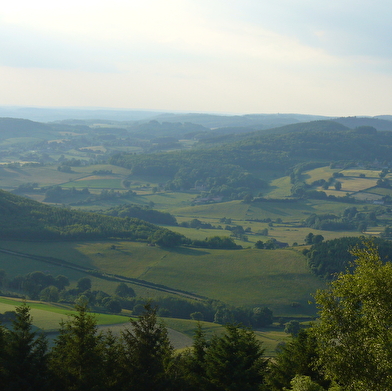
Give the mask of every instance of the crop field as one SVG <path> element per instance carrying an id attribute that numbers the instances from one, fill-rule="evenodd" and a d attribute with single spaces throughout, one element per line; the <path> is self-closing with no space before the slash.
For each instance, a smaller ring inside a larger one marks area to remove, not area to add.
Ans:
<path id="1" fill-rule="evenodd" d="M 268 198 L 283 198 L 291 195 L 291 189 L 292 185 L 290 181 L 290 177 L 289 176 L 285 176 L 277 179 L 272 180 L 270 183 L 269 188 L 262 191 L 263 195 Z"/>
<path id="2" fill-rule="evenodd" d="M 345 176 L 354 177 L 358 177 L 362 174 L 366 176 L 366 178 L 368 178 L 379 179 L 379 175 L 381 170 L 376 170 L 356 169 L 347 169 L 341 171 Z"/>
<path id="3" fill-rule="evenodd" d="M 124 187 L 122 185 L 122 179 L 114 177 L 107 176 L 103 177 L 90 176 L 78 179 L 74 181 L 63 184 L 62 187 L 69 188 L 73 187 L 77 188 L 81 188 L 104 189 L 112 189 L 117 190 L 121 189 L 124 190 Z"/>
<path id="4" fill-rule="evenodd" d="M 196 218 L 201 219 L 205 216 L 211 219 L 215 218 L 217 222 L 221 217 L 231 218 L 236 222 L 243 221 L 246 226 L 246 220 L 260 220 L 270 218 L 273 220 L 280 218 L 285 222 L 296 222 L 304 220 L 313 213 L 341 213 L 347 206 L 347 204 L 321 200 L 301 200 L 299 201 L 290 203 L 280 202 L 265 202 L 246 204 L 240 201 L 233 201 L 221 203 L 193 206 L 182 208 L 175 208 L 168 210 L 175 215 L 189 218 L 187 219 Z"/>
<path id="5" fill-rule="evenodd" d="M 71 173 L 65 173 L 57 171 L 57 166 L 37 167 L 22 166 L 17 168 L 1 168 L 0 175 L 1 187 L 4 188 L 16 187 L 21 184 L 30 183 L 36 183 L 40 186 L 57 185 L 68 182 L 70 179 L 75 180 L 85 175 L 77 172 Z"/>
<path id="6" fill-rule="evenodd" d="M 346 177 L 338 178 L 338 181 L 342 183 L 342 187 L 340 191 L 341 192 L 349 191 L 350 192 L 356 192 L 365 190 L 376 186 L 377 179 L 375 178 L 362 178 L 348 177 L 344 176 Z"/>
<path id="7" fill-rule="evenodd" d="M 307 183 L 309 183 L 309 184 L 313 182 L 321 179 L 328 180 L 328 178 L 332 176 L 334 172 L 339 172 L 342 170 L 338 169 L 332 169 L 328 166 L 323 166 L 325 167 L 320 167 L 312 170 L 306 171 L 302 174 Z"/>
<path id="8" fill-rule="evenodd" d="M 369 191 L 356 193 L 355 196 L 356 200 L 367 202 L 371 202 L 375 201 L 380 200 L 382 199 L 382 195 L 376 194 L 372 192 L 372 189 L 369 189 Z"/>
<path id="9" fill-rule="evenodd" d="M 49 303 L 45 303 L 37 301 L 28 301 L 28 305 L 31 309 L 31 314 L 33 318 L 33 325 L 46 331 L 58 330 L 60 322 L 67 319 L 72 314 L 77 313 L 70 306 L 59 304 Z M 128 318 L 120 315 L 96 314 L 97 324 L 105 324 L 103 325 L 123 323 L 128 322 Z M 20 305 L 24 302 L 20 299 L 14 299 L 2 297 L 0 295 L 0 312 L 2 313 L 6 311 L 13 311 L 15 307 Z"/>
<path id="10" fill-rule="evenodd" d="M 367 190 L 367 193 L 383 196 L 388 195 L 392 196 L 392 189 L 377 187 Z"/>
<path id="11" fill-rule="evenodd" d="M 141 197 L 141 200 L 147 205 L 151 200 L 155 204 L 154 208 L 165 211 L 171 212 L 182 206 L 189 206 L 196 195 L 188 193 L 179 193 L 166 192 L 162 193 L 150 194 Z"/>

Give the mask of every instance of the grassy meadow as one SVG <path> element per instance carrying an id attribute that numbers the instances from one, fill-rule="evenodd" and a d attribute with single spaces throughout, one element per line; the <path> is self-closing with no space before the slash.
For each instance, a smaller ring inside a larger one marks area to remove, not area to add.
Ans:
<path id="1" fill-rule="evenodd" d="M 299 200 L 291 203 L 275 201 L 246 204 L 239 200 L 201 205 L 192 204 L 196 194 L 190 192 L 176 193 L 163 191 L 153 192 L 153 187 L 164 184 L 168 178 L 132 176 L 130 170 L 110 165 L 100 165 L 73 167 L 73 173 L 64 173 L 57 171 L 57 165 L 38 167 L 0 167 L 0 182 L 3 189 L 12 189 L 23 183 L 38 183 L 40 187 L 58 185 L 65 187 L 90 188 L 93 194 L 105 189 L 125 190 L 122 180 L 127 179 L 130 183 L 130 189 L 138 194 L 131 199 L 102 200 L 94 204 L 78 205 L 81 210 L 93 210 L 106 209 L 125 202 L 146 205 L 153 203 L 155 209 L 168 212 L 174 215 L 179 223 L 188 222 L 195 218 L 221 229 L 195 229 L 180 227 L 166 227 L 194 240 L 214 236 L 230 236 L 231 232 L 225 229 L 226 224 L 219 221 L 224 217 L 232 219 L 232 225 L 240 225 L 248 229 L 246 241 L 235 239 L 243 250 L 218 250 L 187 248 L 165 249 L 140 243 L 120 241 L 75 242 L 24 242 L 0 241 L 0 247 L 31 254 L 60 258 L 90 269 L 147 281 L 192 293 L 238 306 L 269 306 L 276 316 L 290 317 L 315 316 L 315 307 L 308 304 L 315 290 L 325 288 L 324 283 L 311 274 L 307 266 L 307 260 L 302 253 L 305 236 L 310 232 L 323 235 L 326 240 L 346 236 L 358 236 L 364 233 L 352 231 L 318 231 L 302 226 L 302 222 L 312 214 L 340 214 L 352 204 L 322 200 Z M 342 183 L 342 191 L 337 191 L 332 187 L 326 192 L 339 196 L 349 193 L 362 202 L 355 205 L 359 211 L 377 210 L 378 206 L 371 202 L 392 193 L 390 189 L 375 187 L 381 171 L 357 169 L 341 170 L 323 167 L 304 172 L 303 177 L 309 184 L 316 180 L 329 178 L 336 172 L 341 172 L 345 176 L 337 179 Z M 75 287 L 77 280 L 87 275 L 82 272 L 0 252 L 0 269 L 4 269 L 10 277 L 38 270 L 55 275 L 64 274 L 71 280 L 71 287 Z M 278 178 L 270 172 L 270 187 L 262 192 L 265 198 L 285 198 L 290 195 L 291 184 L 288 175 Z M 253 245 L 259 240 L 266 241 L 272 238 L 290 245 L 296 243 L 300 246 L 279 250 L 256 250 Z M 90 276 L 93 289 L 113 293 L 119 283 Z M 130 284 L 138 295 L 145 297 L 156 297 L 164 294 L 154 289 Z M 170 320 L 189 337 L 192 323 L 179 327 L 180 320 Z M 384 227 L 380 225 L 376 227 L 369 227 L 366 234 L 378 236 Z M 111 174 L 96 175 L 92 172 L 101 170 L 111 171 Z M 385 225 L 391 218 L 387 214 L 380 217 Z M 282 339 L 281 330 L 277 329 L 277 339 Z M 276 341 L 271 335 L 271 352 Z M 42 200 L 43 195 L 34 195 L 35 199 Z M 269 235 L 260 235 L 267 227 Z"/>
<path id="2" fill-rule="evenodd" d="M 269 306 L 279 316 L 314 314 L 314 308 L 308 305 L 312 293 L 324 287 L 323 283 L 310 273 L 304 256 L 298 251 L 286 249 L 282 250 L 260 250 L 254 249 L 232 250 L 216 250 L 187 248 L 165 249 L 148 246 L 143 243 L 122 242 L 42 243 L 1 242 L 1 247 L 37 255 L 51 256 L 75 263 L 91 269 L 148 281 L 214 299 L 238 306 Z M 20 268 L 27 272 L 37 270 L 48 272 L 53 275 L 63 274 L 67 276 L 75 283 L 84 273 L 27 259 L 0 253 L 0 267 L 12 276 L 20 273 Z M 99 289 L 112 293 L 119 283 L 92 277 L 93 289 Z M 148 293 L 154 296 L 163 294 L 161 292 L 154 292 L 150 289 Z M 135 292 L 140 293 L 139 287 L 135 286 Z M 111 249 L 112 243 L 116 246 L 115 250 Z"/>

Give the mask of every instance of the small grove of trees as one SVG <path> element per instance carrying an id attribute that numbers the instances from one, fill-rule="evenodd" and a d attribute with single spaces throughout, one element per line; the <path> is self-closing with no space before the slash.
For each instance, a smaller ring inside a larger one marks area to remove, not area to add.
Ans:
<path id="1" fill-rule="evenodd" d="M 349 207 L 344 210 L 343 213 L 339 216 L 332 214 L 320 214 L 322 215 L 313 214 L 306 219 L 304 223 L 305 226 L 315 229 L 336 231 L 343 230 L 357 230 L 362 232 L 366 230 L 369 225 L 377 225 L 377 217 L 375 211 L 367 212 L 359 212 L 356 207 Z"/>
<path id="2" fill-rule="evenodd" d="M 138 218 L 145 221 L 155 224 L 161 224 L 174 226 L 178 225 L 175 217 L 167 212 L 163 212 L 155 210 L 147 206 L 143 206 L 132 204 L 125 204 L 127 205 L 122 205 L 108 209 L 104 213 L 111 216 L 120 217 L 127 217 Z"/>
<path id="3" fill-rule="evenodd" d="M 308 257 L 308 264 L 312 272 L 317 275 L 328 280 L 334 279 L 337 273 L 343 272 L 347 269 L 352 270 L 352 264 L 354 260 L 354 257 L 350 251 L 353 247 L 360 246 L 364 239 L 363 237 L 345 237 L 343 238 L 329 240 L 318 243 L 312 245 L 309 250 L 306 249 L 302 252 Z M 392 244 L 390 241 L 379 238 L 374 238 L 373 241 L 378 247 L 378 251 L 383 259 L 391 259 Z"/>
<path id="4" fill-rule="evenodd" d="M 114 297 L 100 290 L 92 290 L 91 278 L 85 277 L 78 280 L 76 284 L 76 288 L 67 289 L 70 283 L 67 277 L 60 275 L 55 278 L 51 275 L 38 271 L 30 273 L 24 276 L 19 275 L 8 281 L 4 271 L 0 271 L 0 286 L 5 290 L 26 294 L 31 299 L 37 299 L 49 302 L 60 302 L 75 303 L 81 298 L 88 303 L 94 309 L 100 311 L 106 311 L 114 313 L 118 313 L 122 311 L 123 302 L 136 295 L 133 289 L 124 283 L 121 283 L 117 286 Z"/>

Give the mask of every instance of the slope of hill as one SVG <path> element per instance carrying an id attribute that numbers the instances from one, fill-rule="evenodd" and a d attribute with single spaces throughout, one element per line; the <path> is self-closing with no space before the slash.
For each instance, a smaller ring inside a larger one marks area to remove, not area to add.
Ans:
<path id="1" fill-rule="evenodd" d="M 38 239 L 43 240 L 59 239 L 66 240 L 100 239 L 113 237 L 120 238 L 125 238 L 129 240 L 145 240 L 158 231 L 164 231 L 159 227 L 136 218 L 122 218 L 84 212 L 49 206 L 0 190 L 0 213 L 2 217 L 0 225 L 0 234 L 2 238 L 6 238 L 20 240 Z"/>
<path id="2" fill-rule="evenodd" d="M 234 127 L 238 127 L 257 126 L 261 128 L 270 128 L 294 123 L 326 119 L 327 117 L 313 115 L 291 114 L 257 114 L 235 115 L 224 115 L 200 113 L 190 113 L 182 114 L 164 113 L 155 117 L 156 120 L 166 122 L 190 122 L 196 124 L 202 125 L 209 128 Z"/>
<path id="3" fill-rule="evenodd" d="M 338 118 L 332 120 L 339 123 L 352 129 L 354 129 L 363 126 L 370 126 L 380 131 L 392 131 L 392 121 L 387 119 L 372 117 L 344 117 Z"/>
<path id="4" fill-rule="evenodd" d="M 54 133 L 52 128 L 45 124 L 24 119 L 8 118 L 0 118 L 0 137 L 1 139 L 21 137 L 32 137 L 37 138 L 46 136 L 51 133 Z"/>
<path id="5" fill-rule="evenodd" d="M 344 126 L 332 121 L 316 121 L 310 123 L 290 125 L 275 130 L 280 134 L 271 134 L 267 135 L 256 132 L 243 136 L 237 141 L 218 146 L 207 148 L 200 148 L 187 151 L 145 155 L 125 154 L 113 156 L 111 163 L 131 169 L 133 174 L 149 175 L 158 174 L 173 177 L 172 189 L 188 189 L 194 186 L 195 182 L 209 183 L 209 188 L 214 181 L 217 186 L 229 186 L 229 192 L 234 186 L 221 178 L 230 176 L 226 171 L 232 172 L 234 176 L 245 175 L 248 170 L 252 172 L 265 169 L 286 170 L 300 162 L 313 161 L 328 163 L 332 161 L 346 161 L 350 160 L 366 162 L 381 161 L 390 161 L 392 149 L 392 132 L 380 132 L 370 128 L 351 130 Z M 251 186 L 242 185 L 248 192 L 252 190 Z M 263 186 L 252 186 L 257 189 Z M 220 194 L 223 189 L 217 189 Z"/>

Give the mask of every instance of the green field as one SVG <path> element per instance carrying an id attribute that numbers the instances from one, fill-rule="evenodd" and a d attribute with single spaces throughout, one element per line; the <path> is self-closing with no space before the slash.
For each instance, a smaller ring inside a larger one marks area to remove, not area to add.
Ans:
<path id="1" fill-rule="evenodd" d="M 28 301 L 28 305 L 31 309 L 31 314 L 33 318 L 33 323 L 35 327 L 49 331 L 53 331 L 58 330 L 60 322 L 67 319 L 71 314 L 75 314 L 76 312 L 72 307 L 65 305 L 58 304 Z M 128 318 L 120 315 L 96 314 L 97 325 L 106 325 L 124 323 L 128 321 Z M 6 311 L 13 311 L 15 307 L 20 305 L 24 302 L 19 299 L 13 299 L 0 296 L 0 312 L 3 313 Z"/>
<path id="2" fill-rule="evenodd" d="M 137 243 L 111 241 L 74 243 L 56 242 L 47 243 L 27 242 L 0 242 L 1 246 L 23 252 L 59 258 L 93 269 L 148 281 L 240 306 L 251 306 L 266 305 L 271 307 L 277 316 L 314 315 L 315 309 L 307 304 L 313 292 L 325 285 L 310 273 L 305 258 L 301 253 L 301 247 L 307 234 L 311 232 L 323 235 L 326 240 L 346 236 L 357 236 L 363 234 L 352 231 L 317 231 L 303 226 L 303 222 L 312 214 L 341 214 L 350 204 L 321 200 L 300 200 L 293 202 L 254 202 L 248 205 L 239 200 L 191 206 L 196 194 L 167 192 L 152 193 L 152 187 L 165 182 L 168 178 L 132 176 L 130 170 L 110 165 L 101 165 L 73 167 L 74 173 L 60 173 L 56 165 L 44 167 L 22 167 L 18 168 L 0 167 L 0 183 L 12 186 L 27 182 L 38 182 L 42 184 L 59 184 L 65 187 L 90 187 L 96 192 L 108 188 L 121 189 L 123 179 L 129 180 L 132 188 L 140 194 L 125 202 L 148 205 L 154 203 L 156 209 L 172 213 L 179 222 L 188 222 L 195 218 L 216 226 L 221 225 L 222 229 L 194 229 L 179 227 L 166 227 L 182 234 L 189 238 L 202 240 L 212 236 L 227 236 L 231 234 L 220 221 L 221 217 L 232 218 L 232 226 L 237 224 L 250 229 L 245 240 L 236 239 L 236 243 L 244 246 L 242 250 L 234 251 L 182 248 L 169 250 Z M 361 170 L 340 170 L 322 167 L 303 173 L 308 182 L 332 176 L 333 172 L 342 172 L 345 176 L 337 179 L 343 183 L 343 191 L 327 190 L 341 197 L 349 190 L 359 197 L 368 195 L 376 198 L 389 193 L 388 189 L 374 187 L 379 171 Z M 85 273 L 14 256 L 0 254 L 0 269 L 5 269 L 10 276 L 40 270 L 54 275 L 63 274 L 69 277 L 74 285 Z M 291 185 L 289 176 L 272 179 L 264 197 L 284 198 L 290 194 Z M 272 238 L 290 245 L 296 243 L 301 246 L 288 249 L 271 251 L 254 249 L 254 244 L 259 240 L 265 241 Z M 115 199 L 79 206 L 85 210 L 105 209 L 120 204 L 125 201 Z M 92 277 L 93 288 L 113 293 L 117 283 Z M 133 285 L 137 294 L 145 297 L 163 295 L 154 289 Z M 377 235 L 383 230 L 382 226 L 368 228 L 368 235 Z M 358 210 L 372 210 L 377 205 L 365 204 L 356 204 Z M 102 176 L 93 176 L 93 171 L 109 170 L 113 173 Z M 268 228 L 268 237 L 258 234 Z M 264 219 L 272 219 L 271 223 L 266 223 Z M 113 243 L 116 247 L 115 251 L 110 249 Z M 360 178 L 359 174 L 365 174 L 366 178 Z"/>
<path id="3" fill-rule="evenodd" d="M 310 273 L 304 256 L 293 250 L 258 250 L 254 249 L 232 250 L 215 250 L 184 248 L 167 250 L 138 243 L 123 242 L 43 243 L 1 242 L 1 247 L 22 252 L 59 258 L 96 270 L 144 280 L 218 300 L 238 306 L 270 306 L 277 315 L 314 314 L 314 308 L 308 305 L 312 292 L 324 287 L 323 283 Z M 74 282 L 81 277 L 83 273 L 56 266 L 41 264 L 37 261 L 0 254 L 0 267 L 14 276 L 22 263 L 25 272 L 37 270 L 49 272 L 53 275 L 64 274 Z M 118 283 L 93 278 L 93 288 L 113 292 Z M 111 243 L 117 245 L 115 250 L 110 249 Z M 300 303 L 298 307 L 293 307 L 293 303 Z"/>
<path id="4" fill-rule="evenodd" d="M 108 177 L 101 178 L 99 177 L 94 177 L 88 176 L 87 178 L 79 179 L 67 183 L 62 185 L 62 187 L 67 188 L 73 188 L 71 187 L 79 188 L 100 189 L 109 189 L 120 190 L 118 189 L 124 190 L 124 187 L 122 185 L 122 178 Z"/>

